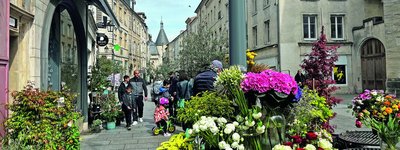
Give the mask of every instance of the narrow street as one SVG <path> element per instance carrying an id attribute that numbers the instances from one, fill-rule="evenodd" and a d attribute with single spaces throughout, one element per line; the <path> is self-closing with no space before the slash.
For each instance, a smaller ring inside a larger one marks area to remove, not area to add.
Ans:
<path id="1" fill-rule="evenodd" d="M 155 125 L 153 119 L 153 112 L 155 107 L 153 102 L 145 102 L 143 122 L 137 125 L 132 127 L 132 130 L 128 131 L 125 127 L 125 122 L 121 123 L 121 126 L 116 127 L 116 129 L 111 130 L 107 130 L 103 129 L 100 133 L 94 133 L 90 135 L 82 135 L 81 149 L 84 150 L 145 150 L 153 150 L 157 148 L 161 142 L 167 141 L 170 137 L 164 137 L 163 135 L 153 136 L 151 130 Z M 181 131 L 181 127 L 177 127 L 177 131 L 174 132 L 177 133 Z"/>
<path id="2" fill-rule="evenodd" d="M 129 131 L 125 128 L 125 122 L 122 122 L 121 125 L 116 127 L 116 129 L 110 130 L 103 129 L 100 133 L 95 133 L 88 135 L 81 135 L 81 149 L 84 150 L 155 150 L 159 146 L 161 142 L 167 141 L 170 137 L 164 137 L 163 135 L 153 136 L 151 130 L 155 125 L 153 119 L 153 114 L 155 107 L 154 103 L 150 101 L 150 96 L 148 101 L 144 102 L 144 111 L 143 122 L 139 123 L 135 126 Z M 182 131 L 181 127 L 177 126 L 176 134 Z M 150 86 L 147 87 L 150 89 Z"/>

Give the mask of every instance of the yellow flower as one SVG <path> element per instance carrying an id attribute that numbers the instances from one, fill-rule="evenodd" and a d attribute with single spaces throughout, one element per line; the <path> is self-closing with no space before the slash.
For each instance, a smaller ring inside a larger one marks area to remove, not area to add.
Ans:
<path id="1" fill-rule="evenodd" d="M 388 107 L 388 108 L 385 109 L 385 111 L 387 114 L 391 114 L 392 113 L 392 109 Z"/>
<path id="2" fill-rule="evenodd" d="M 392 108 L 397 110 L 398 109 L 398 105 L 393 105 Z"/>
<path id="3" fill-rule="evenodd" d="M 382 114 L 386 116 L 387 114 L 387 112 L 385 110 Z"/>

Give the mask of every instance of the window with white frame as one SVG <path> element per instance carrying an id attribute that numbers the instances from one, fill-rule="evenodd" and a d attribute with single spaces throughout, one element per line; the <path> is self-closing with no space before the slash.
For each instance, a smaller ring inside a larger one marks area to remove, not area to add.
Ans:
<path id="1" fill-rule="evenodd" d="M 315 15 L 303 15 L 303 38 L 306 40 L 316 40 L 316 36 L 317 36 L 316 32 L 317 26 L 317 16 Z"/>
<path id="2" fill-rule="evenodd" d="M 268 20 L 264 22 L 265 36 L 264 40 L 264 44 L 268 44 L 270 41 L 270 21 Z"/>
<path id="3" fill-rule="evenodd" d="M 334 40 L 342 40 L 344 39 L 343 34 L 344 30 L 343 32 L 344 26 L 344 15 L 331 15 L 330 19 L 331 25 L 331 38 Z"/>
<path id="4" fill-rule="evenodd" d="M 254 47 L 257 47 L 258 43 L 256 42 L 258 41 L 257 36 L 257 26 L 254 26 L 253 29 L 253 39 Z"/>

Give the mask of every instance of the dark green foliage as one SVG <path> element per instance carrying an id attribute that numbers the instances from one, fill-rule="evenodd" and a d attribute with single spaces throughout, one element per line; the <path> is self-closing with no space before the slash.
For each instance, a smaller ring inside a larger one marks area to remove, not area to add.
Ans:
<path id="1" fill-rule="evenodd" d="M 95 91 L 95 88 L 97 88 L 97 90 L 101 90 L 98 88 L 105 88 L 111 86 L 111 82 L 107 80 L 107 77 L 113 74 L 114 73 L 118 73 L 123 72 L 123 69 L 121 65 L 117 63 L 113 63 L 113 61 L 108 59 L 104 57 L 101 57 L 97 59 L 96 65 L 92 70 L 92 75 L 90 85 L 92 90 Z"/>

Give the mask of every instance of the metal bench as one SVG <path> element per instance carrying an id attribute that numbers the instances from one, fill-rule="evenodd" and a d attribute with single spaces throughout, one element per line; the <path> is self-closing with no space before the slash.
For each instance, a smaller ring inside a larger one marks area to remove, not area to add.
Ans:
<path id="1" fill-rule="evenodd" d="M 337 138 L 338 142 L 341 146 L 339 148 L 347 150 L 379 150 L 380 148 L 379 146 L 380 142 L 380 138 L 371 131 L 346 131 L 346 132 L 339 134 Z"/>

